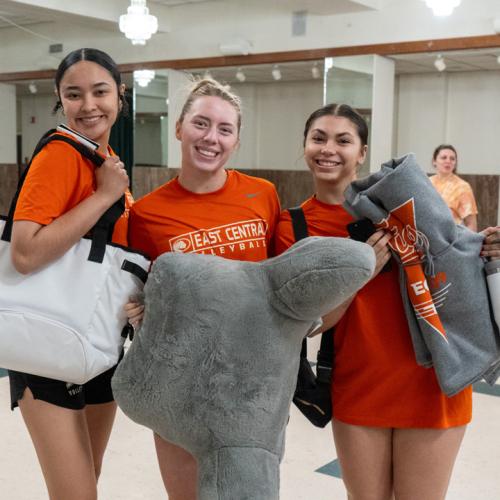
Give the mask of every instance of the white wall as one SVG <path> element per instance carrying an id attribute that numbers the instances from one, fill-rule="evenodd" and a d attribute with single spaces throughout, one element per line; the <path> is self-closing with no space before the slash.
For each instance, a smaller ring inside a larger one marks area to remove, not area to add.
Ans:
<path id="1" fill-rule="evenodd" d="M 305 121 L 312 111 L 322 106 L 323 94 L 323 86 L 321 81 L 311 81 L 289 82 L 280 81 L 271 83 L 257 84 L 241 84 L 232 86 L 236 93 L 242 98 L 243 106 L 243 124 L 240 150 L 235 154 L 230 162 L 230 166 L 242 169 L 270 169 L 274 170 L 303 169 L 307 168 L 302 157 L 302 150 L 303 132 Z"/>
<path id="2" fill-rule="evenodd" d="M 16 110 L 16 90 L 14 85 L 0 84 L 0 117 L 3 117 L 0 120 L 0 163 L 9 164 L 16 164 L 16 119 L 17 115 Z"/>
<path id="3" fill-rule="evenodd" d="M 483 174 L 498 175 L 500 171 L 500 158 L 496 149 L 500 127 L 500 116 L 498 105 L 500 101 L 500 71 L 481 71 L 438 74 L 403 75 L 399 76 L 399 85 L 397 127 L 397 143 L 396 154 L 400 155 L 410 151 L 415 152 L 421 166 L 430 172 L 432 171 L 431 158 L 434 148 L 441 143 L 452 143 L 458 150 L 460 172 L 467 174 Z"/>
<path id="4" fill-rule="evenodd" d="M 36 145 L 43 134 L 49 130 L 57 126 L 60 122 L 65 122 L 59 111 L 57 115 L 52 115 L 52 110 L 56 102 L 55 95 L 36 95 L 24 96 L 19 100 L 21 107 L 22 155 L 23 162 L 25 157 L 30 159 Z"/>
<path id="5" fill-rule="evenodd" d="M 231 86 L 233 90 L 242 99 L 242 127 L 239 148 L 232 157 L 228 165 L 229 168 L 248 169 L 269 169 L 273 170 L 302 169 L 307 168 L 302 158 L 302 140 L 304 124 L 310 113 L 322 105 L 323 86 L 321 81 L 279 82 L 256 84 L 245 83 Z M 172 71 L 169 77 L 169 132 L 168 163 L 169 167 L 180 167 L 180 146 L 174 135 L 175 125 L 187 93 L 187 78 L 183 73 Z"/>
<path id="6" fill-rule="evenodd" d="M 150 118 L 137 118 L 134 129 L 135 133 L 134 140 L 134 164 L 143 165 L 152 165 L 157 166 L 164 165 L 162 151 L 162 141 L 161 134 L 162 130 L 160 117 L 152 119 Z"/>

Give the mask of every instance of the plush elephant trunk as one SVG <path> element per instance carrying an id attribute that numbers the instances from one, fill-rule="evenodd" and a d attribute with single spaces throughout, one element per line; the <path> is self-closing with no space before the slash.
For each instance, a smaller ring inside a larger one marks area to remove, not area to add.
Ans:
<path id="1" fill-rule="evenodd" d="M 275 270 L 269 274 L 274 293 L 270 300 L 271 304 L 282 313 L 295 319 L 314 321 L 339 305 L 362 286 L 372 275 L 375 265 L 375 257 L 371 247 L 349 239 L 341 238 L 311 237 L 298 242 L 278 259 L 272 259 L 262 264 L 264 267 L 269 266 Z"/>
<path id="2" fill-rule="evenodd" d="M 227 447 L 215 450 L 210 454 L 204 456 L 199 465 L 198 500 L 279 500 L 279 456 L 261 448 L 245 447 Z"/>

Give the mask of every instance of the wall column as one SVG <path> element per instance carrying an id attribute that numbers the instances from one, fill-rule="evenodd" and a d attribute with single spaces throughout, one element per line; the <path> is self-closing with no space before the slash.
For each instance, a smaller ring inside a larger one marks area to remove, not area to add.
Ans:
<path id="1" fill-rule="evenodd" d="M 191 80 L 186 73 L 174 70 L 168 70 L 168 98 L 169 102 L 168 109 L 168 160 L 167 164 L 169 168 L 179 168 L 181 164 L 181 148 L 180 143 L 175 136 L 175 125 L 187 97 Z"/>
<path id="2" fill-rule="evenodd" d="M 379 170 L 381 164 L 391 159 L 393 154 L 392 142 L 393 138 L 394 94 L 395 70 L 395 64 L 393 60 L 383 57 L 375 55 L 374 60 L 373 85 L 372 106 L 372 116 L 370 168 L 370 172 L 374 172 Z"/>
<path id="3" fill-rule="evenodd" d="M 17 185 L 18 177 L 16 150 L 17 117 L 16 110 L 16 90 L 14 85 L 0 84 L 0 116 L 2 116 L 2 120 L 0 120 L 0 214 L 6 214 Z"/>

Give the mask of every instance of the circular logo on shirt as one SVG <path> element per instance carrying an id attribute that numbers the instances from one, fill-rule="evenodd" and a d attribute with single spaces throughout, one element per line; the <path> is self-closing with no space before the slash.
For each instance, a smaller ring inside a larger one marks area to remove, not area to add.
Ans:
<path id="1" fill-rule="evenodd" d="M 190 241 L 188 239 L 184 238 L 180 238 L 173 243 L 173 251 L 181 253 L 185 252 L 189 249 L 190 245 Z"/>

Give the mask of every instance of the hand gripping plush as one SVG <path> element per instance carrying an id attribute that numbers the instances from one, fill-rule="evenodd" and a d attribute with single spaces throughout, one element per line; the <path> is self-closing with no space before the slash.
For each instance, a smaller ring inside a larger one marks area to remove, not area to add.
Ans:
<path id="1" fill-rule="evenodd" d="M 120 407 L 133 420 L 152 429 L 164 438 L 185 448 L 197 458 L 199 465 L 199 499 L 204 500 L 277 499 L 279 495 L 279 463 L 283 449 L 285 429 L 296 381 L 302 339 L 315 320 L 342 302 L 366 283 L 373 273 L 375 260 L 372 248 L 365 244 L 338 238 L 306 238 L 278 257 L 259 263 L 234 261 L 207 255 L 166 253 L 157 259 L 145 288 L 146 305 L 144 322 L 113 379 L 113 392 Z"/>

